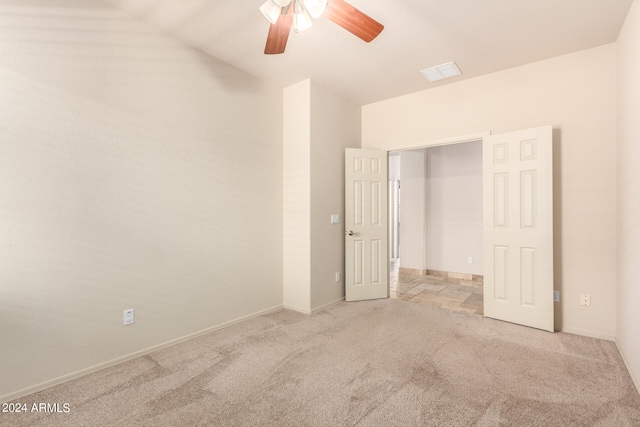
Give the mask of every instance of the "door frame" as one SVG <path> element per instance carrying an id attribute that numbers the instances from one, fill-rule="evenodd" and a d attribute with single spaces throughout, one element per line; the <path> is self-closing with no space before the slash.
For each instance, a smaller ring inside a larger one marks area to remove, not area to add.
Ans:
<path id="1" fill-rule="evenodd" d="M 474 134 L 470 134 L 456 137 L 446 138 L 423 142 L 418 142 L 414 144 L 400 148 L 388 149 L 390 148 L 380 148 L 381 150 L 385 150 L 391 153 L 398 153 L 403 151 L 407 151 L 440 146 L 471 142 L 482 140 L 486 136 L 491 136 L 493 132 L 487 131 Z"/>
<path id="2" fill-rule="evenodd" d="M 388 156 L 394 153 L 400 153 L 404 151 L 420 150 L 421 149 L 465 143 L 481 141 L 482 142 L 485 136 L 491 135 L 491 131 L 481 132 L 481 133 L 465 135 L 457 137 L 447 138 L 424 142 L 419 142 L 414 145 L 393 149 L 386 149 L 388 153 Z M 389 205 L 387 209 L 389 211 L 391 208 L 391 200 L 389 199 L 388 203 Z"/>
<path id="3" fill-rule="evenodd" d="M 484 137 L 494 134 L 490 131 L 486 131 L 473 134 L 471 134 L 422 142 L 418 142 L 404 146 L 400 148 L 393 148 L 393 149 L 386 147 L 380 148 L 385 150 L 390 154 L 399 152 L 419 149 L 433 147 L 477 141 L 479 140 L 483 141 L 483 151 L 484 149 Z M 557 330 L 557 319 L 554 315 L 554 330 Z M 555 279 L 557 266 L 555 264 L 553 275 Z M 554 312 L 557 317 L 557 308 L 558 307 L 554 307 Z M 556 290 L 557 282 L 554 286 L 554 290 Z M 550 166 L 555 170 L 555 165 Z M 555 226 L 553 226 L 553 227 L 555 231 Z M 552 134 L 554 133 L 552 129 Z M 555 246 L 555 241 L 553 245 Z"/>

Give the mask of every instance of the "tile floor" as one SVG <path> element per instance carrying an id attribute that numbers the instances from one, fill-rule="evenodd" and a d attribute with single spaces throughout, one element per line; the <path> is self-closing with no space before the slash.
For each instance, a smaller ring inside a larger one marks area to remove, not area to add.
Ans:
<path id="1" fill-rule="evenodd" d="M 390 297 L 406 301 L 436 306 L 457 311 L 463 311 L 483 315 L 483 282 L 426 275 L 399 273 L 399 267 L 397 262 L 390 265 Z"/>

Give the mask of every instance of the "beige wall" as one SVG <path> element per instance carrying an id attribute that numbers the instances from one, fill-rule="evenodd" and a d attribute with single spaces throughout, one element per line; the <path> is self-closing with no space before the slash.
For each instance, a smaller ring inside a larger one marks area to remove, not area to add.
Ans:
<path id="1" fill-rule="evenodd" d="M 400 153 L 400 232 L 400 268 L 423 270 L 427 269 L 426 236 L 426 157 L 425 149 L 404 151 Z"/>
<path id="2" fill-rule="evenodd" d="M 344 148 L 360 146 L 360 107 L 342 99 L 311 80 L 305 80 L 284 89 L 284 306 L 305 313 L 344 298 Z M 339 214 L 340 224 L 330 224 L 331 214 Z M 335 281 L 335 273 L 340 273 L 340 282 Z"/>
<path id="3" fill-rule="evenodd" d="M 446 145 L 426 149 L 426 226 L 427 246 L 426 253 L 428 269 L 469 274 L 483 275 L 482 263 L 483 259 L 483 205 L 482 172 L 482 145 L 481 140 L 467 143 Z M 472 257 L 472 263 L 468 263 L 468 257 Z"/>
<path id="4" fill-rule="evenodd" d="M 283 94 L 283 124 L 283 162 L 283 301 L 285 307 L 305 313 L 310 313 L 311 263 L 311 173 L 311 83 L 309 79 L 285 88 Z"/>
<path id="5" fill-rule="evenodd" d="M 617 210 L 618 229 L 617 234 L 617 283 L 618 299 L 617 322 L 617 342 L 638 389 L 640 389 L 640 334 L 637 329 L 640 324 L 640 311 L 637 304 L 640 299 L 640 270 L 637 265 L 640 258 L 640 227 L 638 222 L 640 218 L 640 168 L 637 163 L 640 158 L 640 54 L 640 2 L 636 0 L 630 11 L 617 43 L 618 73 L 618 162 L 617 177 L 618 181 Z"/>
<path id="6" fill-rule="evenodd" d="M 616 249 L 616 85 L 615 45 L 611 44 L 535 63 L 368 105 L 363 107 L 363 148 L 398 149 L 423 146 L 432 141 L 490 131 L 496 133 L 550 124 L 554 129 L 554 168 L 555 274 L 556 288 L 561 290 L 561 302 L 556 314 L 556 327 L 570 332 L 613 339 L 615 335 L 616 291 L 615 253 Z M 589 309 L 579 305 L 580 294 L 592 294 L 592 305 Z"/>
<path id="7" fill-rule="evenodd" d="M 26 2 L 1 2 L 2 35 L 0 39 L 0 292 L 0 401 L 97 367 L 202 330 L 282 305 L 282 92 L 237 69 L 168 39 L 152 28 L 93 1 L 33 0 Z M 123 309 L 135 308 L 136 324 L 123 327 Z"/>
<path id="8" fill-rule="evenodd" d="M 311 89 L 311 250 L 311 309 L 314 310 L 344 297 L 344 198 L 345 148 L 360 148 L 361 108 L 327 90 L 312 80 Z M 330 224 L 331 214 L 339 214 L 340 224 Z M 340 282 L 335 281 L 335 272 L 340 272 Z"/>
<path id="9" fill-rule="evenodd" d="M 482 141 L 471 142 L 395 152 L 389 158 L 390 180 L 400 180 L 402 196 L 400 250 L 400 267 L 422 270 L 428 269 L 469 274 L 482 274 L 482 232 Z M 468 263 L 468 257 L 472 257 L 472 263 Z"/>

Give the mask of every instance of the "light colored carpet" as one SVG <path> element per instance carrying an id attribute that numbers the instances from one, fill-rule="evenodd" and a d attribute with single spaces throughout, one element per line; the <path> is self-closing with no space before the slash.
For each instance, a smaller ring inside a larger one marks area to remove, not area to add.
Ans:
<path id="1" fill-rule="evenodd" d="M 553 334 L 477 316 L 393 300 L 379 300 L 354 303 L 338 303 L 310 316 L 284 310 L 268 314 L 43 391 L 16 401 L 69 403 L 71 412 L 52 414 L 0 414 L 0 426 L 344 426 L 499 426 L 640 426 L 640 398 L 613 342 L 560 333 Z"/>

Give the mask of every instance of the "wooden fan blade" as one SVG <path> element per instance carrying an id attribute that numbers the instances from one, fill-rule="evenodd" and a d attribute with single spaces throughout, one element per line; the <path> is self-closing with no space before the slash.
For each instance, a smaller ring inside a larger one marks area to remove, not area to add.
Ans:
<path id="1" fill-rule="evenodd" d="M 292 13 L 281 14 L 276 23 L 270 25 L 264 52 L 266 54 L 282 54 L 285 50 L 293 21 Z"/>
<path id="2" fill-rule="evenodd" d="M 328 0 L 324 15 L 330 20 L 368 43 L 377 37 L 383 31 L 384 26 L 343 0 Z"/>

